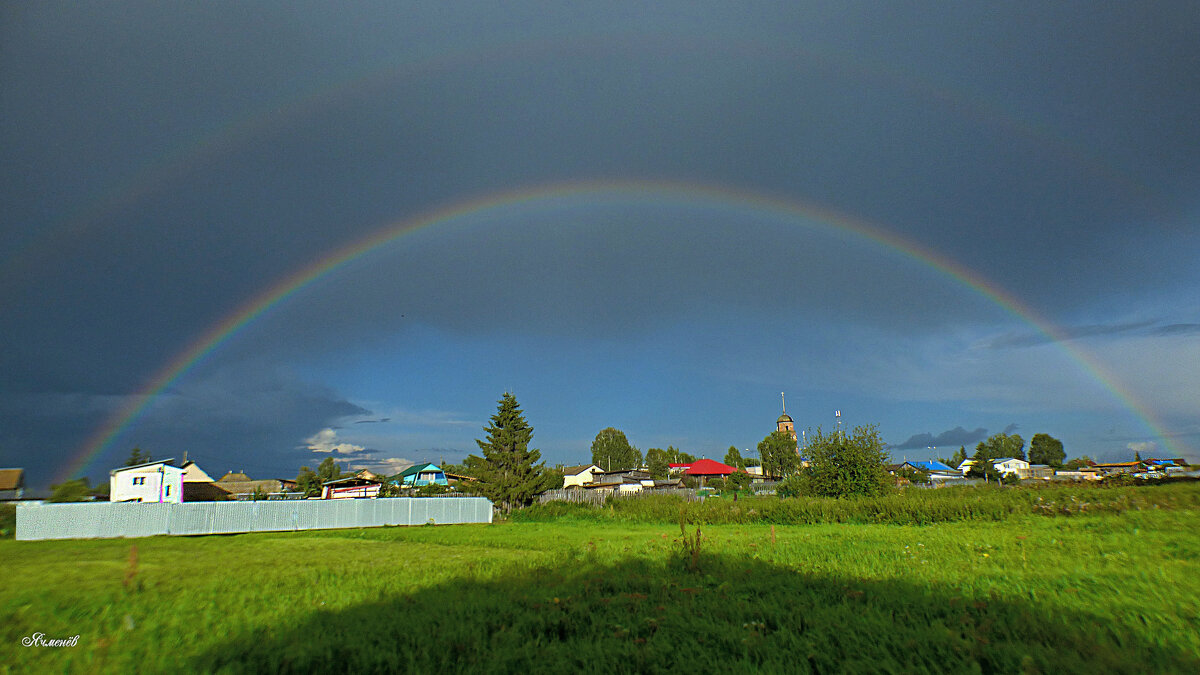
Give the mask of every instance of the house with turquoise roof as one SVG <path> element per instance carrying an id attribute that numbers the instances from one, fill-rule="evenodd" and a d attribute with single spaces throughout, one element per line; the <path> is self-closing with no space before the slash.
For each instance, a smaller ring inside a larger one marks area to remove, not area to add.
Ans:
<path id="1" fill-rule="evenodd" d="M 442 469 L 434 463 L 413 465 L 395 477 L 392 482 L 403 487 L 419 487 L 429 485 L 448 485 L 447 477 Z"/>

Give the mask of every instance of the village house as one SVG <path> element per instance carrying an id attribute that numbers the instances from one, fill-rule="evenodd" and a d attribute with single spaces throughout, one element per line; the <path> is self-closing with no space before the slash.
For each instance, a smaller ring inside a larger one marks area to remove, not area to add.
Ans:
<path id="1" fill-rule="evenodd" d="M 321 499 L 364 498 L 377 498 L 383 482 L 381 479 L 351 476 L 325 482 L 322 486 Z"/>
<path id="2" fill-rule="evenodd" d="M 411 488 L 432 485 L 448 486 L 447 476 L 438 465 L 430 463 L 413 465 L 401 472 L 392 482 L 403 487 Z"/>
<path id="3" fill-rule="evenodd" d="M 591 489 L 611 489 L 615 491 L 624 493 L 639 492 L 644 489 L 654 487 L 655 483 L 648 471 L 641 469 L 622 469 L 609 471 L 591 471 L 592 481 L 580 485 L 580 487 Z"/>
<path id="4" fill-rule="evenodd" d="M 692 462 L 684 472 L 685 475 L 698 478 L 701 486 L 705 486 L 708 480 L 713 478 L 720 479 L 730 475 L 739 470 L 735 467 L 730 466 L 714 460 L 706 459 L 701 459 Z"/>
<path id="5" fill-rule="evenodd" d="M 110 486 L 109 501 L 114 502 L 140 502 L 181 503 L 183 499 L 183 469 L 172 465 L 173 458 L 110 470 Z"/>
<path id="6" fill-rule="evenodd" d="M 1030 476 L 1029 469 L 1030 465 L 1027 461 L 1017 458 L 1005 457 L 1007 458 L 998 458 L 991 460 L 995 469 L 1003 475 L 1013 474 L 1019 478 L 1025 478 Z M 966 476 L 970 469 L 974 464 L 974 459 L 966 459 L 957 467 L 962 475 Z"/>
<path id="7" fill-rule="evenodd" d="M 1069 480 L 1080 481 L 1084 480 L 1097 481 L 1102 478 L 1101 473 L 1097 470 L 1091 467 L 1080 467 L 1082 468 L 1071 470 L 1056 470 L 1053 477 L 1056 480 Z"/>
<path id="8" fill-rule="evenodd" d="M 1102 477 L 1106 477 L 1121 474 L 1131 474 L 1139 472 L 1142 468 L 1142 463 L 1136 460 L 1127 462 L 1099 463 L 1094 464 L 1092 468 L 1098 471 Z"/>
<path id="9" fill-rule="evenodd" d="M 298 488 L 296 481 L 281 478 L 254 480 L 246 474 L 240 471 L 227 473 L 215 482 L 216 486 L 228 492 L 234 500 L 248 500 L 273 495 L 280 496 L 286 493 L 295 492 Z"/>
<path id="10" fill-rule="evenodd" d="M 963 481 L 965 477 L 964 473 L 940 461 L 932 460 L 912 460 L 900 464 L 898 468 L 906 468 L 927 474 L 931 483 L 937 485 L 953 482 Z"/>
<path id="11" fill-rule="evenodd" d="M 563 487 L 580 486 L 594 481 L 594 474 L 598 473 L 602 471 L 600 467 L 594 464 L 584 465 L 566 467 L 563 469 L 564 481 Z"/>
<path id="12" fill-rule="evenodd" d="M 668 475 L 681 475 L 690 467 L 690 463 L 670 463 L 668 466 Z"/>
<path id="13" fill-rule="evenodd" d="M 184 502 L 212 501 L 226 501 L 230 499 L 231 495 L 229 491 L 217 486 L 212 478 L 193 461 L 185 461 L 180 468 L 183 472 L 182 485 Z"/>
<path id="14" fill-rule="evenodd" d="M 24 470 L 21 468 L 7 468 L 5 469 L 0 469 L 0 501 L 13 500 L 18 500 L 22 498 L 24 493 Z"/>

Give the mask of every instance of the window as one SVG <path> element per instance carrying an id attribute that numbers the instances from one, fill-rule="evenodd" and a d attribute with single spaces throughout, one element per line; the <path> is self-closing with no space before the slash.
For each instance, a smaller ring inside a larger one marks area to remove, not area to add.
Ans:
<path id="1" fill-rule="evenodd" d="M 143 476 L 141 477 L 134 477 L 133 480 L 132 484 L 135 485 L 143 485 L 145 481 L 145 477 Z"/>
<path id="2" fill-rule="evenodd" d="M 165 488 L 165 495 L 163 496 L 170 496 L 170 485 L 166 485 Z"/>

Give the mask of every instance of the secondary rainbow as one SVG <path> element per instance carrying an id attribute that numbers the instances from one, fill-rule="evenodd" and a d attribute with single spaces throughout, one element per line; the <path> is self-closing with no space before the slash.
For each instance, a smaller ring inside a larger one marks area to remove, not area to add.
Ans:
<path id="1" fill-rule="evenodd" d="M 1058 343 L 1087 373 L 1108 389 L 1121 404 L 1129 408 L 1171 450 L 1169 438 L 1149 411 L 1088 355 L 1070 345 L 1055 327 L 994 283 L 954 261 L 884 229 L 848 215 L 817 205 L 719 185 L 655 181 L 589 181 L 539 185 L 520 190 L 493 193 L 439 208 L 389 226 L 317 260 L 287 276 L 254 297 L 224 319 L 212 326 L 152 376 L 138 394 L 133 396 L 91 436 L 62 471 L 59 481 L 84 473 L 115 439 L 142 415 L 155 398 L 243 328 L 279 304 L 343 266 L 416 231 L 465 218 L 516 207 L 567 198 L 589 199 L 604 203 L 731 207 L 804 221 L 820 227 L 846 232 L 874 243 L 919 262 L 969 288 Z"/>

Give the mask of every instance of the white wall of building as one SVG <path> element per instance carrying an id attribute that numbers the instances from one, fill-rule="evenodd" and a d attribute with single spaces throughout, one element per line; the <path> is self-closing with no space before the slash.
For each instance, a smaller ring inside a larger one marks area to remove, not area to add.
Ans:
<path id="1" fill-rule="evenodd" d="M 110 502 L 140 501 L 144 503 L 155 502 L 182 503 L 183 469 L 162 463 L 145 465 L 110 471 Z"/>
<path id="2" fill-rule="evenodd" d="M 563 487 L 577 486 L 592 482 L 594 472 L 601 471 L 600 466 L 592 465 L 575 475 L 568 475 L 564 476 L 564 483 Z"/>

